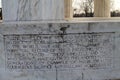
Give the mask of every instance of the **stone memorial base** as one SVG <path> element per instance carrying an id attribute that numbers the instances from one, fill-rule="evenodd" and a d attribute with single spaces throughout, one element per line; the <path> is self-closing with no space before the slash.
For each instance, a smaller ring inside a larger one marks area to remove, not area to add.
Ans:
<path id="1" fill-rule="evenodd" d="M 120 23 L 114 22 L 109 23 L 105 22 L 95 23 L 33 23 L 29 22 L 31 23 L 1 23 L 0 26 L 0 80 L 115 80 L 120 79 L 120 27 Z"/>

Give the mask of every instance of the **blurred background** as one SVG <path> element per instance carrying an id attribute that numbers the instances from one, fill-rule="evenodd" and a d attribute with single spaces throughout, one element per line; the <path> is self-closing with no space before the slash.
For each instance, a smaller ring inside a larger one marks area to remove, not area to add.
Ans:
<path id="1" fill-rule="evenodd" d="M 94 0 L 72 0 L 73 13 L 73 17 L 94 17 Z M 111 16 L 112 17 L 120 17 L 120 0 L 111 0 L 110 4 L 111 8 L 110 6 L 111 12 L 110 10 Z"/>

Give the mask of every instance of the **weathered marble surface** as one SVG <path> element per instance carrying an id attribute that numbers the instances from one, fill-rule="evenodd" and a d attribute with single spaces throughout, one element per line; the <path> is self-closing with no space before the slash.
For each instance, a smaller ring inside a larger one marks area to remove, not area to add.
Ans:
<path id="1" fill-rule="evenodd" d="M 22 24 L 18 23 L 10 23 L 6 24 L 2 23 L 3 24 L 0 24 L 0 56 L 0 80 L 109 80 L 120 79 L 120 31 L 120 23 L 75 23 L 77 24 L 71 23 L 37 23 L 39 24 L 31 23 Z M 38 63 L 37 65 L 39 66 L 44 65 L 45 67 L 47 63 L 55 67 L 53 67 L 34 68 L 27 65 L 35 66 L 37 64 L 28 63 L 24 64 L 24 63 L 22 65 L 22 62 L 28 62 Z M 51 60 L 53 61 L 45 60 L 45 57 L 53 59 Z M 40 49 L 44 49 L 41 51 L 37 51 L 39 52 L 35 51 Z M 21 66 L 28 66 L 27 68 L 23 67 L 21 69 Z M 62 63 L 62 61 L 65 61 L 69 63 Z M 59 59 L 56 59 L 56 57 L 57 54 Z M 75 61 L 80 60 L 80 63 Z M 42 59 L 40 61 L 36 60 L 38 59 Z M 89 65 L 92 64 L 91 66 L 87 66 L 85 65 Z M 63 52 L 62 56 L 64 57 L 60 57 Z M 77 65 L 75 66 L 73 68 L 73 65 Z M 72 65 L 72 68 L 69 66 Z M 68 58 L 72 57 L 72 59 Z M 51 50 L 46 50 L 49 49 Z M 40 57 L 43 56 L 42 58 Z M 48 63 L 45 62 L 47 61 Z"/>
<path id="2" fill-rule="evenodd" d="M 34 21 L 41 20 L 39 21 L 43 20 L 41 21 L 46 20 L 63 20 L 64 18 L 64 0 L 2 0 L 3 10 L 3 17 L 4 21 L 27 21 L 36 20 Z"/>

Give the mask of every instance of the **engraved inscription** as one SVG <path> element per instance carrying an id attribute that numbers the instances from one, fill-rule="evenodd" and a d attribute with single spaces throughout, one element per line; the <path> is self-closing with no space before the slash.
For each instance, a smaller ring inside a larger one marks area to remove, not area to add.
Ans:
<path id="1" fill-rule="evenodd" d="M 55 69 L 57 66 L 57 69 L 71 69 L 69 68 L 78 69 L 102 69 L 111 68 L 112 66 L 112 60 L 114 48 L 114 33 L 111 32 L 107 33 L 103 33 L 90 33 L 66 34 L 42 34 L 22 34 L 14 35 L 16 34 L 10 35 L 4 35 L 4 39 L 6 59 L 6 68 L 9 69 L 40 69 L 38 70 Z"/>

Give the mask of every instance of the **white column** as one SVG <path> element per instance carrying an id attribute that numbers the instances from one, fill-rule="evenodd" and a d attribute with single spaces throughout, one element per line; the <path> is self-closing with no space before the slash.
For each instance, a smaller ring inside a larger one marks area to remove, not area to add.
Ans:
<path id="1" fill-rule="evenodd" d="M 72 4 L 72 0 L 64 0 L 64 2 L 65 6 L 64 4 L 65 8 L 64 6 L 65 12 L 64 10 L 65 14 L 65 19 L 69 19 L 68 20 L 72 18 L 73 18 L 73 13 Z"/>
<path id="2" fill-rule="evenodd" d="M 97 17 L 110 17 L 110 0 L 94 0 L 94 16 Z"/>

